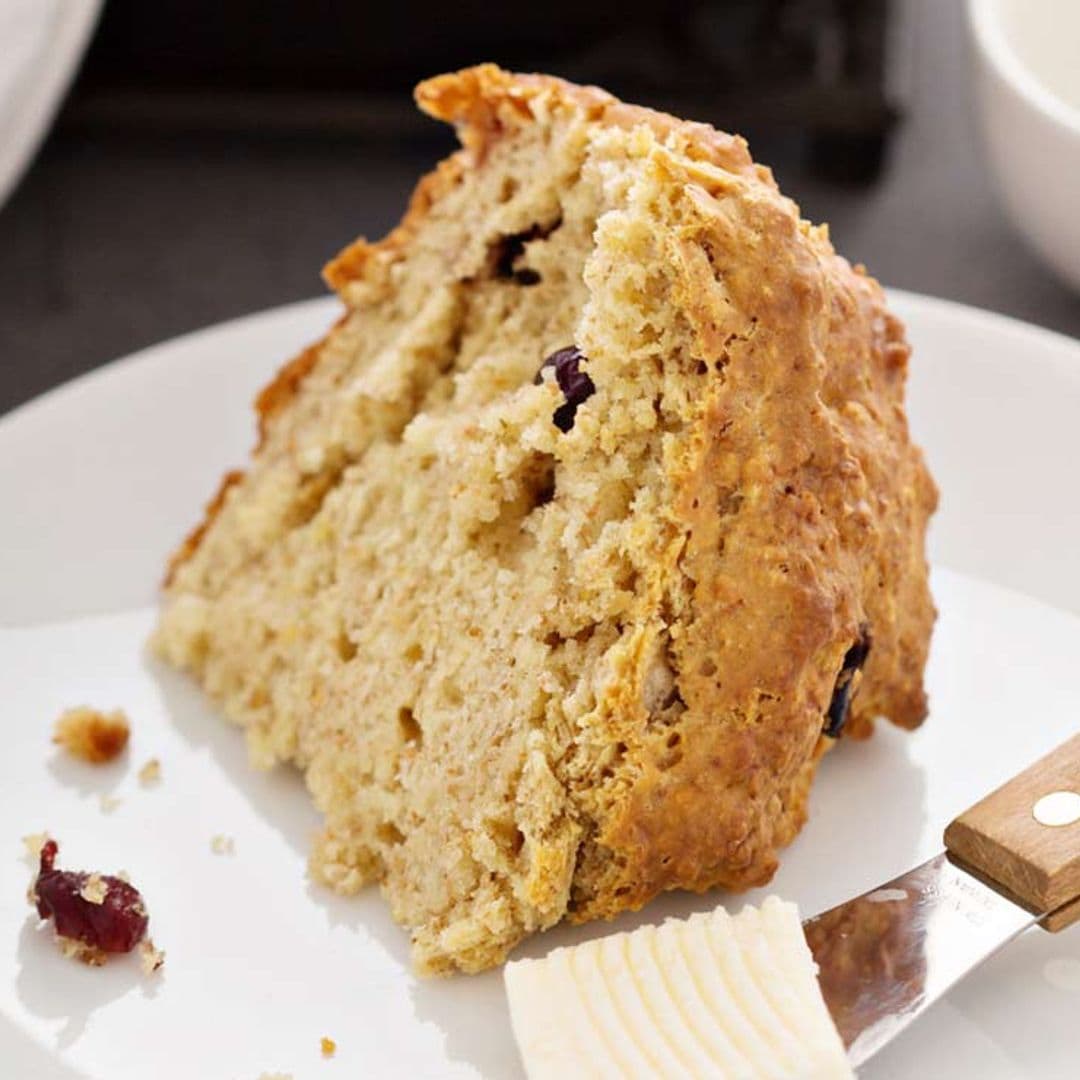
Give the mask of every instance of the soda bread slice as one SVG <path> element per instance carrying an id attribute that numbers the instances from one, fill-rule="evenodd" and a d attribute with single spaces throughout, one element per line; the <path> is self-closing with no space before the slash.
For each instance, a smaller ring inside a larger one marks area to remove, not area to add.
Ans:
<path id="1" fill-rule="evenodd" d="M 878 714 L 911 728 L 925 715 L 922 673 L 932 623 L 923 538 L 936 491 L 908 434 L 903 405 L 908 346 L 875 281 L 834 254 L 825 229 L 807 224 L 738 137 L 621 103 L 602 91 L 484 65 L 420 84 L 420 108 L 456 125 L 464 147 L 419 183 L 403 222 L 380 243 L 354 242 L 325 269 L 345 308 L 331 332 L 286 367 L 257 400 L 261 438 L 246 473 L 228 474 L 203 523 L 174 557 L 155 643 L 163 657 L 192 673 L 246 734 L 256 763 L 295 762 L 326 819 L 311 860 L 315 875 L 345 893 L 377 881 L 411 939 L 421 971 L 477 970 L 499 963 L 522 936 L 560 921 L 608 917 L 668 889 L 744 888 L 766 882 L 803 821 L 816 761 L 841 729 L 862 737 Z"/>

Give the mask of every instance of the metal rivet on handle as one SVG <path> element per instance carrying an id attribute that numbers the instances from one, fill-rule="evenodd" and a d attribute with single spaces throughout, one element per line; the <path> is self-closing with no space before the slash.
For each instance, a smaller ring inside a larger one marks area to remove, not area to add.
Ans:
<path id="1" fill-rule="evenodd" d="M 1035 803 L 1032 813 L 1036 821 L 1045 826 L 1057 827 L 1070 825 L 1080 821 L 1080 794 L 1065 789 L 1046 794 Z"/>

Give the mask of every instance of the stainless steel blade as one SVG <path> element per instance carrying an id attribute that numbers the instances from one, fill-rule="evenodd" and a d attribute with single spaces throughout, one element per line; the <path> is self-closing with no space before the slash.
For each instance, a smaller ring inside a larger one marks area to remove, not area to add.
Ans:
<path id="1" fill-rule="evenodd" d="M 803 924 L 807 940 L 818 966 L 822 992 L 854 1067 L 862 1064 L 970 971 L 1039 919 L 950 862 L 944 853 L 871 892 L 825 912 Z"/>

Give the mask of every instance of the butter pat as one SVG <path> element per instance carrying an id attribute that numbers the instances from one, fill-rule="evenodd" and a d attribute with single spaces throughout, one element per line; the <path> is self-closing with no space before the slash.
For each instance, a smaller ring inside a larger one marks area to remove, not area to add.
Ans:
<path id="1" fill-rule="evenodd" d="M 723 909 L 555 950 L 543 959 L 511 962 L 504 968 L 512 1025 L 529 1080 L 624 1077 L 721 1078 L 728 1080 L 830 1080 L 854 1077 L 841 1041 L 825 1005 L 795 905 L 770 896 L 759 909 L 748 907 L 734 918 Z"/>

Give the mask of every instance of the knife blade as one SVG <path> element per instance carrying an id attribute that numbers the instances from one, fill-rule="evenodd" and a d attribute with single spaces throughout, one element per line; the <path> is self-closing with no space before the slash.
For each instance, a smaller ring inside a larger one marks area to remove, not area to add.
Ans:
<path id="1" fill-rule="evenodd" d="M 1014 938 L 1036 924 L 1056 932 L 1080 918 L 1080 734 L 986 797 L 947 826 L 944 839 L 947 851 L 871 891 L 803 922 L 805 937 L 819 969 L 819 985 L 853 1067 L 859 1067 L 964 977 Z"/>
<path id="2" fill-rule="evenodd" d="M 803 922 L 804 933 L 819 970 L 819 985 L 853 1066 L 860 1066 L 973 969 L 1041 918 L 1012 902 L 953 863 L 943 853 L 874 890 Z"/>

